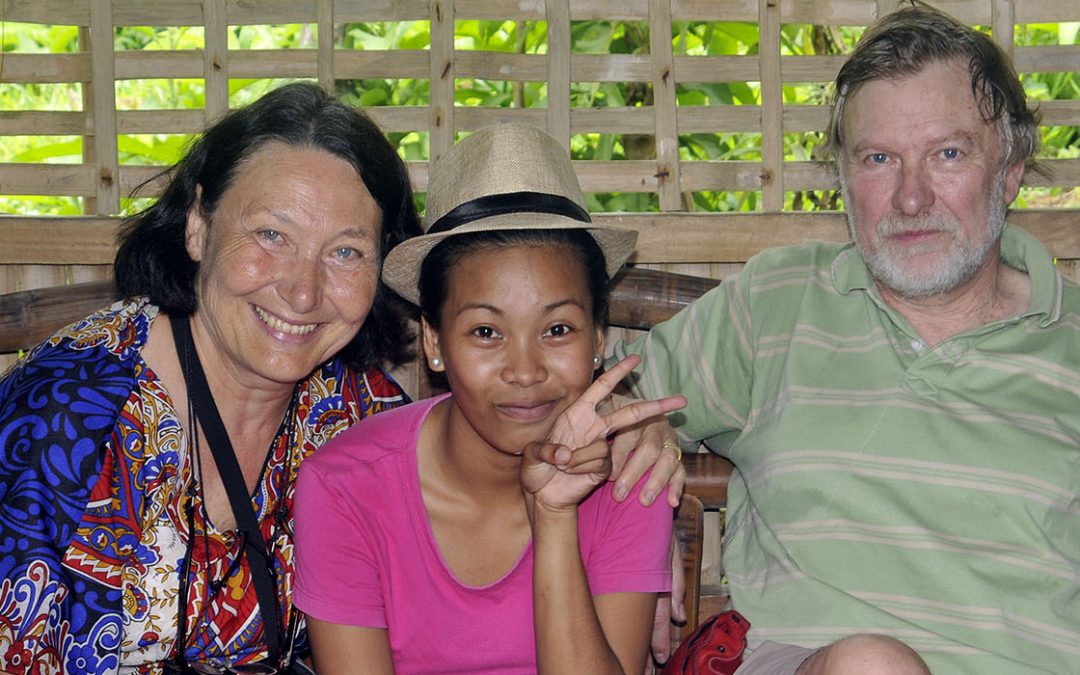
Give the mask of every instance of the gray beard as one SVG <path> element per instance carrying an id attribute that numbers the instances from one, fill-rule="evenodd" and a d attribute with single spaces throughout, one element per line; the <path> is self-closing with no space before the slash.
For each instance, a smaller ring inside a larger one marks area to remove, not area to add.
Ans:
<path id="1" fill-rule="evenodd" d="M 904 260 L 886 246 L 879 247 L 877 251 L 867 251 L 857 235 L 852 211 L 846 212 L 850 234 L 871 275 L 877 283 L 899 296 L 914 299 L 926 298 L 951 291 L 971 280 L 994 250 L 1006 223 L 1007 207 L 1004 202 L 1005 176 L 1003 171 L 995 180 L 990 196 L 989 223 L 983 238 L 976 242 L 967 242 L 960 239 L 961 225 L 949 215 L 939 213 L 910 217 L 893 214 L 879 222 L 876 227 L 879 241 L 885 241 L 888 234 L 907 230 L 930 229 L 946 231 L 953 235 L 953 240 L 948 244 L 943 264 L 936 269 L 916 272 L 907 268 Z M 841 180 L 841 187 L 846 205 L 850 203 L 846 181 Z"/>

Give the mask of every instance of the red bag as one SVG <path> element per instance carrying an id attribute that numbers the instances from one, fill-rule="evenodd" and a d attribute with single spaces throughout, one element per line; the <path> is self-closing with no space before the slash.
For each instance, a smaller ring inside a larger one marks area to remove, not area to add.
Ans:
<path id="1" fill-rule="evenodd" d="M 710 617 L 698 627 L 694 633 L 682 642 L 662 670 L 662 675 L 732 675 L 741 664 L 746 646 L 746 636 L 751 624 L 741 615 L 732 609 Z"/>

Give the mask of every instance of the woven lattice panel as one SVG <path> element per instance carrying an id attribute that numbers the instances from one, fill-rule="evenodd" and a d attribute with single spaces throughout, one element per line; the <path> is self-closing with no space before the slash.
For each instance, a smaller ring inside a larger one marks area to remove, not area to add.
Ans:
<path id="1" fill-rule="evenodd" d="M 78 26 L 80 53 L 5 53 L 0 64 L 0 81 L 6 84 L 80 83 L 81 111 L 0 110 L 0 137 L 37 134 L 83 136 L 83 161 L 69 164 L 0 163 L 0 195 L 64 195 L 82 198 L 87 217 L 46 219 L 13 214 L 0 218 L 1 292 L 103 275 L 96 267 L 110 262 L 121 198 L 158 173 L 158 167 L 126 165 L 118 160 L 118 135 L 193 133 L 229 107 L 229 82 L 246 78 L 312 78 L 328 84 L 371 78 L 426 80 L 430 88 L 426 105 L 367 109 L 386 131 L 426 134 L 432 157 L 446 151 L 456 135 L 497 121 L 520 120 L 540 125 L 568 143 L 577 134 L 604 134 L 645 137 L 654 149 L 649 157 L 575 163 L 587 193 L 650 193 L 659 212 L 609 217 L 643 232 L 637 263 L 702 264 L 739 263 L 763 247 L 813 237 L 835 239 L 847 236 L 841 215 L 784 212 L 793 192 L 833 189 L 836 177 L 824 157 L 793 157 L 784 135 L 821 132 L 828 113 L 824 104 L 785 103 L 784 86 L 831 81 L 844 58 L 843 54 L 791 55 L 782 45 L 782 29 L 789 24 L 812 24 L 823 28 L 865 26 L 896 5 L 894 0 L 531 0 L 34 0 L 1 0 L 4 21 Z M 1080 48 L 1076 45 L 1014 47 L 1014 33 L 1019 26 L 1080 20 L 1080 0 L 945 0 L 935 3 L 967 23 L 985 26 L 1014 56 L 1020 72 L 1068 72 L 1080 70 Z M 455 48 L 455 22 L 472 19 L 544 23 L 547 43 L 538 52 L 483 52 Z M 191 78 L 205 81 L 205 108 L 193 110 L 143 110 L 117 106 L 117 83 L 129 80 Z M 430 43 L 424 50 L 347 50 L 335 39 L 341 26 L 354 22 L 429 21 Z M 754 53 L 690 55 L 679 50 L 677 35 L 684 22 L 743 22 L 759 35 Z M 628 54 L 575 53 L 572 46 L 575 22 L 602 20 L 631 22 L 647 29 L 648 49 Z M 462 82 L 476 79 L 542 83 L 546 93 L 542 107 L 471 107 L 454 103 Z M 116 26 L 198 26 L 205 34 L 205 48 L 149 51 L 118 48 L 112 39 Z M 1080 258 L 1077 212 L 1052 209 L 1019 212 L 1013 220 L 1037 233 L 1062 259 Z M 759 159 L 705 160 L 680 157 L 679 139 L 689 134 L 742 134 L 759 137 Z M 228 32 L 239 25 L 308 24 L 314 37 L 308 47 L 289 49 L 231 49 Z M 650 99 L 634 106 L 583 107 L 572 105 L 571 89 L 576 83 L 645 82 Z M 753 104 L 677 104 L 677 90 L 686 83 L 760 82 L 759 99 Z M 704 191 L 756 192 L 754 214 L 698 213 L 688 195 Z M 1047 173 L 1028 172 L 1027 185 L 1074 189 L 1080 184 L 1080 158 L 1047 161 Z M 1080 126 L 1080 100 L 1058 100 L 1042 105 L 1043 124 L 1051 128 Z M 422 192 L 426 184 L 427 161 L 409 162 L 415 186 Z"/>

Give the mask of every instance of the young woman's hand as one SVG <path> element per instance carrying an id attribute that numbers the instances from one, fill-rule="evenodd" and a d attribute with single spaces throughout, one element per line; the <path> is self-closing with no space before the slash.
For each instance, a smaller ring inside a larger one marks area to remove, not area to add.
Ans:
<path id="1" fill-rule="evenodd" d="M 598 407 L 611 393 L 614 388 L 641 361 L 637 355 L 632 355 L 605 372 L 572 404 L 559 416 L 545 442 L 533 443 L 526 447 L 521 472 L 521 483 L 531 515 L 536 505 L 551 511 L 572 510 L 598 484 L 607 478 L 611 471 L 612 459 L 607 441 L 609 434 L 640 424 L 646 420 L 684 407 L 687 401 L 680 395 L 652 401 L 648 400 L 634 401 L 605 414 L 598 412 Z"/>

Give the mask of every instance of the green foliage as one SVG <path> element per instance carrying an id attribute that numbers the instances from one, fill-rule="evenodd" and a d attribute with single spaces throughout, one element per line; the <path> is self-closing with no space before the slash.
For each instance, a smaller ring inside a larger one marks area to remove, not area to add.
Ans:
<path id="1" fill-rule="evenodd" d="M 36 53 L 61 53 L 77 51 L 78 37 L 78 28 L 74 26 L 58 26 L 38 24 L 4 22 L 1 41 L 3 52 Z"/>
<path id="2" fill-rule="evenodd" d="M 393 49 L 408 50 L 420 50 L 429 47 L 429 23 L 425 21 L 413 22 L 387 22 L 356 24 L 350 24 L 345 27 L 340 46 L 346 49 L 361 50 L 389 50 Z"/>
<path id="3" fill-rule="evenodd" d="M 73 197 L 29 196 L 20 196 L 0 198 L 0 214 L 38 215 L 49 216 L 74 216 L 83 214 L 83 208 L 81 199 Z"/>
<path id="4" fill-rule="evenodd" d="M 1036 102 L 1056 100 L 1080 100 L 1080 73 L 1074 70 L 1055 73 L 1021 73 L 1021 79 L 1029 98 Z M 1029 24 L 1018 28 L 1016 34 L 1016 45 L 1080 45 L 1080 22 L 1054 24 Z M 1040 129 L 1042 142 L 1038 158 L 1043 159 L 1080 159 L 1080 129 L 1075 126 L 1045 126 Z M 1080 189 L 1042 188 L 1023 188 L 1017 202 L 1018 207 L 1080 206 Z"/>
<path id="5" fill-rule="evenodd" d="M 203 27 L 162 27 L 140 26 L 127 26 L 115 29 L 114 34 L 114 46 L 115 50 L 148 51 L 173 50 L 201 50 L 205 43 Z"/>
<path id="6" fill-rule="evenodd" d="M 758 27 L 754 23 L 679 21 L 672 26 L 671 45 L 676 55 L 705 56 L 753 55 L 759 51 Z M 546 22 L 458 20 L 454 26 L 456 49 L 507 53 L 544 54 L 547 48 Z M 203 109 L 206 91 L 201 78 L 117 81 L 117 107 L 123 110 Z M 429 50 L 431 25 L 426 21 L 356 23 L 338 26 L 333 39 L 337 48 L 356 50 Z M 573 21 L 571 46 L 575 54 L 647 54 L 651 45 L 647 22 Z M 371 78 L 336 82 L 337 92 L 344 100 L 360 107 L 429 105 L 431 83 L 425 78 Z M 455 82 L 455 105 L 472 106 L 544 108 L 548 103 L 545 83 L 461 78 Z M 733 129 L 680 135 L 680 158 L 689 161 L 758 161 L 761 156 L 761 133 Z M 79 84 L 15 85 L 0 83 L 0 110 L 80 111 L 84 103 Z M 3 23 L 2 51 L 24 53 L 67 53 L 79 51 L 79 32 L 75 26 Z M 0 162 L 78 163 L 84 150 L 80 136 L 0 137 Z M 781 49 L 784 55 L 836 54 L 849 52 L 862 28 L 789 24 L 782 26 Z M 116 50 L 196 50 L 204 47 L 205 36 L 202 27 L 122 26 L 114 31 Z M 307 24 L 230 26 L 228 40 L 230 49 L 314 48 L 318 43 L 317 27 Z M 656 157 L 651 136 L 590 133 L 571 138 L 571 155 L 580 160 L 630 160 Z M 757 106 L 762 97 L 758 82 L 680 82 L 675 93 L 679 107 Z M 574 108 L 631 107 L 651 105 L 651 85 L 640 82 L 573 82 L 570 97 Z M 126 165 L 167 166 L 180 158 L 189 139 L 187 135 L 119 135 L 120 161 Z M 1080 76 L 1074 71 L 1055 73 L 1023 73 L 1022 81 L 1032 100 L 1045 101 L 1080 98 Z M 1080 23 L 1018 25 L 1016 36 L 1017 45 L 1077 45 Z M 701 192 L 685 196 L 695 210 L 742 211 L 759 209 L 759 192 Z M 0 199 L 0 211 L 30 213 L 79 213 L 82 205 L 78 198 L 20 197 Z M 660 205 L 654 193 L 589 194 L 590 208 L 599 211 L 657 211 Z M 1075 126 L 1043 127 L 1042 158 L 1080 158 L 1080 133 Z M 821 133 L 787 133 L 784 138 L 784 158 L 797 161 L 821 160 Z M 820 105 L 827 101 L 826 83 L 786 83 L 781 91 L 785 104 Z M 278 80 L 231 79 L 229 83 L 230 106 L 243 105 L 282 83 Z M 429 156 L 428 136 L 420 132 L 388 134 L 406 160 L 423 161 Z M 837 194 L 827 190 L 787 194 L 785 206 L 794 209 L 837 208 Z M 1019 203 L 1029 205 L 1080 203 L 1077 190 L 1025 189 Z"/>

